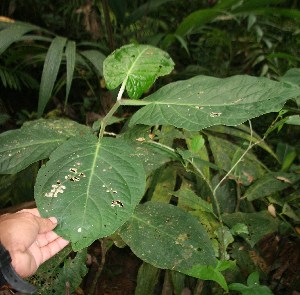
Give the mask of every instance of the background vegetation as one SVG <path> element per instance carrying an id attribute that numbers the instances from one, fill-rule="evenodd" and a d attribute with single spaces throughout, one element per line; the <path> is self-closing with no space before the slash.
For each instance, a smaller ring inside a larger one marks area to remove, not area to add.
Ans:
<path id="1" fill-rule="evenodd" d="M 101 120 L 111 108 L 117 93 L 107 89 L 103 75 L 103 60 L 114 50 L 128 43 L 149 44 L 167 51 L 175 63 L 175 68 L 170 75 L 159 79 L 146 95 L 153 93 L 165 84 L 199 75 L 207 75 L 221 78 L 244 74 L 300 85 L 300 20 L 299 1 L 267 0 L 222 0 L 182 1 L 170 0 L 134 1 L 116 0 L 32 1 L 3 0 L 0 5 L 0 127 L 3 132 L 21 127 L 26 122 L 41 118 L 68 118 L 97 130 Z M 230 259 L 236 261 L 237 269 L 226 266 L 223 274 L 230 285 L 232 294 L 296 294 L 300 287 L 299 277 L 300 269 L 299 236 L 300 232 L 299 149 L 300 130 L 299 126 L 300 100 L 296 98 L 288 101 L 280 113 L 270 113 L 237 127 L 215 126 L 196 132 L 183 131 L 172 127 L 155 128 L 151 130 L 158 142 L 176 149 L 183 149 L 196 153 L 208 166 L 200 169 L 214 188 L 226 176 L 216 195 L 225 224 L 228 228 L 227 240 L 223 238 Z M 102 294 L 107 283 L 106 293 L 117 294 L 112 285 L 123 281 L 113 269 L 116 263 L 111 256 L 126 261 L 125 272 L 130 268 L 137 269 L 125 283 L 126 294 L 221 294 L 225 291 L 215 282 L 197 279 L 178 272 L 157 268 L 136 258 L 128 248 L 118 249 L 111 244 L 124 245 L 118 236 L 96 242 L 87 250 L 91 259 L 88 272 L 82 265 L 86 252 L 82 253 L 66 266 L 72 273 L 73 266 L 80 274 L 78 284 L 85 275 L 81 288 L 87 294 Z M 188 162 L 168 161 L 150 174 L 143 202 L 153 200 L 176 205 L 198 217 L 216 244 L 219 224 L 214 218 L 218 205 L 210 195 L 205 181 L 187 168 Z M 36 163 L 17 173 L 0 175 L 0 199 L 3 212 L 32 201 L 37 172 L 42 163 Z M 136 111 L 137 107 L 127 106 L 119 110 L 114 123 L 106 130 L 117 134 L 125 130 L 124 121 Z M 233 165 L 250 143 L 255 145 L 239 165 L 232 170 Z M 47 278 L 48 282 L 42 294 L 61 285 Z M 42 269 L 41 273 L 58 268 L 59 264 L 53 262 Z M 145 130 L 135 128 L 133 137 L 144 138 Z M 70 249 L 60 254 L 61 261 L 70 256 Z M 58 275 L 64 288 L 65 278 Z M 188 195 L 188 201 L 183 201 L 183 195 Z M 207 202 L 214 208 L 212 214 Z M 44 282 L 42 275 L 36 281 Z M 188 159 L 188 155 L 181 154 L 183 159 Z M 112 281 L 115 275 L 119 282 Z M 217 274 L 211 273 L 210 279 Z"/>

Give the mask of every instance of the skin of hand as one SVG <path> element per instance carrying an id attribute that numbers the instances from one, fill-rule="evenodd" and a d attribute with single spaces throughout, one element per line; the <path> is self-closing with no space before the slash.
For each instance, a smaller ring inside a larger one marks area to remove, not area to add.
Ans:
<path id="1" fill-rule="evenodd" d="M 57 226 L 57 221 L 55 217 L 46 218 L 42 218 L 36 208 L 34 209 L 27 209 L 11 214 L 5 214 L 0 217 L 0 243 L 9 251 L 12 261 L 12 265 L 16 272 L 22 277 L 27 277 L 35 273 L 40 265 L 64 248 L 69 242 L 57 235 L 53 230 Z"/>

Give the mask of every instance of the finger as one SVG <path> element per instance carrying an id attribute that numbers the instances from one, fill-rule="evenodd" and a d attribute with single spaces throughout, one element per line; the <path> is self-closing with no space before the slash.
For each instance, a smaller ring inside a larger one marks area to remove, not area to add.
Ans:
<path id="1" fill-rule="evenodd" d="M 40 217 L 40 214 L 37 208 L 32 208 L 34 209 L 23 209 L 15 213 L 30 213 L 38 217 Z"/>
<path id="2" fill-rule="evenodd" d="M 49 217 L 50 220 L 55 224 L 59 223 L 58 222 L 56 217 Z"/>
<path id="3" fill-rule="evenodd" d="M 39 228 L 38 232 L 39 234 L 44 233 L 50 231 L 51 231 L 56 227 L 57 223 L 53 223 L 50 219 L 46 218 L 43 218 L 35 216 L 35 219 L 38 224 Z"/>
<path id="4" fill-rule="evenodd" d="M 42 262 L 40 263 L 44 263 L 47 260 L 49 259 L 60 251 L 69 244 L 69 241 L 63 239 L 63 238 L 60 237 L 58 238 L 47 245 L 43 247 L 40 248 L 42 255 Z"/>
<path id="5" fill-rule="evenodd" d="M 43 247 L 47 245 L 55 240 L 60 237 L 60 236 L 55 233 L 54 231 L 50 231 L 48 232 L 43 234 L 39 234 L 36 240 L 37 243 L 39 247 Z"/>

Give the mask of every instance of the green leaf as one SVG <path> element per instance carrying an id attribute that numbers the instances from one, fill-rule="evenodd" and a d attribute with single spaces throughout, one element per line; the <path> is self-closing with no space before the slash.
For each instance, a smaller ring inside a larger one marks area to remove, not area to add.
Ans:
<path id="1" fill-rule="evenodd" d="M 270 8 L 264 7 L 261 8 L 253 7 L 253 9 L 249 9 L 247 12 L 247 13 L 251 12 L 256 14 L 257 15 L 267 15 L 272 17 L 276 16 L 280 16 L 290 18 L 295 20 L 298 21 L 300 20 L 300 13 L 298 9 L 283 8 L 279 8 L 271 7 Z M 236 10 L 235 12 L 236 14 L 241 13 L 243 14 L 244 12 L 242 8 L 240 11 Z"/>
<path id="2" fill-rule="evenodd" d="M 85 50 L 87 51 L 82 51 L 80 52 L 93 66 L 96 70 L 99 76 L 103 76 L 103 63 L 106 57 L 100 52 L 96 50 Z"/>
<path id="3" fill-rule="evenodd" d="M 247 140 L 249 142 L 255 143 L 260 147 L 266 151 L 271 155 L 277 160 L 278 160 L 276 155 L 274 152 L 259 135 L 252 130 L 252 133 L 249 127 L 244 124 L 235 127 L 221 126 L 213 126 L 206 130 L 216 132 L 223 134 L 228 134 L 229 136 L 238 137 L 238 138 Z"/>
<path id="4" fill-rule="evenodd" d="M 266 286 L 260 285 L 259 278 L 259 274 L 258 272 L 254 272 L 249 275 L 249 276 L 247 280 L 247 286 L 243 284 L 237 283 L 233 283 L 229 285 L 229 289 L 234 291 L 238 291 L 242 293 L 242 295 L 271 295 L 273 294 L 271 290 Z"/>
<path id="5" fill-rule="evenodd" d="M 52 42 L 49 48 L 46 56 L 42 74 L 39 94 L 38 113 L 39 118 L 43 113 L 45 108 L 51 96 L 55 81 L 57 77 L 62 58 L 63 52 L 64 47 L 68 39 L 61 37 L 55 37 Z"/>
<path id="6" fill-rule="evenodd" d="M 252 247 L 264 236 L 277 230 L 278 230 L 278 220 L 273 218 L 267 211 L 260 211 L 262 212 L 249 213 L 235 212 L 237 213 L 225 214 L 223 216 L 223 220 L 226 225 L 232 228 L 235 228 L 237 224 L 243 223 L 247 226 L 247 230 L 249 234 L 245 234 L 246 227 L 243 232 L 238 234 L 245 239 L 249 244 Z"/>
<path id="7" fill-rule="evenodd" d="M 289 116 L 285 122 L 285 124 L 294 125 L 298 125 L 299 127 L 300 123 L 300 116 L 298 115 L 291 115 L 293 116 Z"/>
<path id="8" fill-rule="evenodd" d="M 150 264 L 144 262 L 139 269 L 137 279 L 137 285 L 135 291 L 135 295 L 152 295 L 154 292 L 155 287 L 158 282 L 158 279 L 160 271 L 159 269 L 155 267 Z"/>
<path id="9" fill-rule="evenodd" d="M 206 231 L 196 218 L 179 208 L 169 204 L 154 202 L 149 202 L 138 206 L 130 219 L 121 229 L 120 233 L 122 238 L 136 255 L 144 261 L 162 269 L 170 269 L 182 272 L 191 268 L 196 264 L 207 265 L 215 265 L 216 261 L 210 240 Z"/>
<path id="10" fill-rule="evenodd" d="M 44 295 L 63 294 L 66 292 L 66 284 L 69 283 L 69 292 L 72 293 L 78 288 L 84 276 L 87 274 L 88 270 L 86 266 L 87 253 L 86 249 L 82 251 L 76 253 L 75 259 L 68 259 L 67 257 L 71 251 L 70 247 L 67 247 L 64 249 L 41 266 L 38 271 L 31 279 L 32 282 L 39 287 L 37 292 Z M 63 267 L 60 265 L 63 264 Z"/>
<path id="11" fill-rule="evenodd" d="M 150 200 L 155 201 L 169 203 L 173 195 L 176 183 L 176 178 L 177 172 L 172 165 L 167 167 L 163 167 L 154 174 L 154 179 L 153 181 L 155 186 Z"/>
<path id="12" fill-rule="evenodd" d="M 143 195 L 145 187 L 145 174 L 143 166 L 139 159 L 129 155 L 134 154 L 134 150 L 121 139 L 109 138 L 103 138 L 99 143 L 95 136 L 88 136 L 72 138 L 63 144 L 50 155 L 50 160 L 39 170 L 35 188 L 35 196 L 38 208 L 43 216 L 56 216 L 60 222 L 56 231 L 66 239 L 71 241 L 74 250 L 78 250 L 88 246 L 95 240 L 113 233 L 130 218 L 135 207 L 139 202 Z"/>
<path id="13" fill-rule="evenodd" d="M 283 208 L 282 206 L 282 210 L 281 214 L 283 214 L 294 220 L 296 222 L 300 222 L 300 216 L 298 216 L 289 204 L 285 202 Z"/>
<path id="14" fill-rule="evenodd" d="M 289 145 L 285 143 L 279 142 L 277 145 L 276 152 L 280 161 L 281 165 L 282 163 L 281 170 L 282 171 L 287 171 L 297 157 L 297 153 L 295 147 Z"/>
<path id="15" fill-rule="evenodd" d="M 73 136 L 87 134 L 92 130 L 86 126 L 82 125 L 70 120 L 62 119 L 40 119 L 35 121 L 31 121 L 24 124 L 21 129 L 8 131 L 0 134 L 0 139 L 1 143 L 0 150 L 0 174 L 11 174 L 16 173 L 24 169 L 33 163 L 49 157 L 50 153 L 69 138 Z"/>
<path id="16" fill-rule="evenodd" d="M 278 173 L 270 173 L 265 175 L 260 178 L 252 185 L 248 188 L 244 195 L 244 196 L 248 201 L 252 201 L 262 197 L 269 196 L 274 193 L 278 192 L 287 188 L 300 179 L 300 176 L 296 174 L 290 173 L 280 172 L 276 172 Z"/>
<path id="17" fill-rule="evenodd" d="M 245 234 L 249 234 L 248 228 L 245 224 L 241 223 L 238 223 L 234 225 L 231 229 L 232 234 L 234 235 Z"/>
<path id="18" fill-rule="evenodd" d="M 105 59 L 103 66 L 103 71 L 106 84 L 108 89 L 116 89 L 120 84 L 125 83 L 127 92 L 130 98 L 139 98 L 143 93 L 149 89 L 158 77 L 169 74 L 173 69 L 174 63 L 168 54 L 162 50 L 149 45 L 141 45 L 132 44 L 121 47 L 120 49 L 116 50 Z"/>
<path id="19" fill-rule="evenodd" d="M 241 147 L 225 139 L 217 137 L 218 136 L 208 135 L 208 139 L 214 158 L 215 162 L 218 166 L 226 171 L 229 171 L 237 160 L 237 150 L 241 156 L 242 152 Z M 255 156 L 249 151 L 245 156 L 242 161 L 239 162 L 235 169 L 231 172 L 230 176 L 239 181 L 244 185 L 249 185 L 255 180 L 261 177 L 265 172 L 263 166 Z M 220 182 L 217 179 L 216 183 Z"/>
<path id="20" fill-rule="evenodd" d="M 198 171 L 207 179 L 210 179 L 210 171 L 211 165 L 214 165 L 210 160 L 208 151 L 203 137 L 201 134 L 200 136 L 198 132 L 191 132 L 184 130 L 184 134 L 186 137 L 186 141 L 188 149 L 188 150 L 192 152 L 191 159 L 190 157 L 189 161 L 195 168 Z M 216 168 L 219 169 L 215 164 L 215 166 L 214 170 Z"/>
<path id="21" fill-rule="evenodd" d="M 206 24 L 212 21 L 226 10 L 226 9 L 231 7 L 232 5 L 236 5 L 236 0 L 222 0 L 224 1 L 217 2 L 214 8 L 205 9 L 201 9 L 193 12 L 186 17 L 184 19 L 179 25 L 176 31 L 176 34 L 183 36 L 193 33 L 198 29 L 205 25 Z"/>
<path id="22" fill-rule="evenodd" d="M 199 210 L 210 213 L 214 213 L 213 212 L 212 204 L 204 200 L 200 197 L 195 194 L 191 189 L 185 188 L 181 188 L 181 189 L 175 192 L 174 195 L 179 198 L 178 199 L 178 205 L 183 208 L 189 208 L 193 210 Z"/>
<path id="23" fill-rule="evenodd" d="M 205 141 L 202 135 L 198 134 L 200 135 L 196 135 L 190 140 L 192 141 L 187 140 L 187 143 L 190 150 L 194 153 L 196 153 L 200 151 L 200 149 L 204 147 Z"/>
<path id="24" fill-rule="evenodd" d="M 171 283 L 173 287 L 175 295 L 182 295 L 183 291 L 184 293 L 185 282 L 186 276 L 183 274 L 179 272 L 174 271 L 170 271 L 171 279 Z"/>
<path id="25" fill-rule="evenodd" d="M 232 126 L 240 124 L 250 119 L 266 113 L 279 111 L 287 100 L 300 95 L 300 90 L 298 87 L 260 77 L 258 78 L 245 75 L 243 76 L 234 76 L 224 79 L 205 76 L 198 76 L 188 80 L 171 83 L 163 87 L 143 100 L 147 105 L 143 107 L 134 114 L 129 122 L 130 126 L 135 124 L 154 125 L 160 124 L 169 125 L 194 131 L 200 130 L 207 127 L 215 125 L 223 125 Z"/>
<path id="26" fill-rule="evenodd" d="M 186 17 L 179 25 L 176 31 L 176 34 L 180 36 L 184 36 L 188 34 L 193 32 L 195 29 L 200 27 L 211 21 L 220 14 L 219 10 L 215 9 L 200 9 L 202 10 L 195 11 Z"/>
<path id="27" fill-rule="evenodd" d="M 204 280 L 211 280 L 216 282 L 226 291 L 228 291 L 228 287 L 225 279 L 221 272 L 217 269 L 211 266 L 195 265 L 190 270 L 186 271 L 184 271 L 184 273 L 190 276 L 198 278 Z"/>
<path id="28" fill-rule="evenodd" d="M 73 79 L 74 71 L 75 67 L 76 55 L 76 43 L 73 41 L 68 41 L 66 47 L 65 53 L 66 57 L 67 71 L 66 93 L 66 103 L 68 98 L 71 86 Z"/>
<path id="29" fill-rule="evenodd" d="M 281 81 L 282 81 L 293 84 L 299 86 L 300 86 L 300 68 L 292 68 L 287 71 L 281 79 Z"/>
<path id="30" fill-rule="evenodd" d="M 36 29 L 38 27 L 29 24 L 15 23 L 4 29 L 0 31 L 0 41 L 1 39 L 0 48 L 0 55 L 13 43 L 17 41 L 20 41 L 20 38 L 25 34 Z"/>
<path id="31" fill-rule="evenodd" d="M 225 279 L 221 272 L 222 271 L 235 267 L 235 263 L 236 262 L 227 260 L 228 261 L 218 261 L 216 266 L 215 267 L 209 266 L 196 265 L 191 269 L 188 271 L 183 272 L 191 276 L 204 280 L 211 280 L 217 282 L 224 290 L 228 291 L 228 287 Z"/>

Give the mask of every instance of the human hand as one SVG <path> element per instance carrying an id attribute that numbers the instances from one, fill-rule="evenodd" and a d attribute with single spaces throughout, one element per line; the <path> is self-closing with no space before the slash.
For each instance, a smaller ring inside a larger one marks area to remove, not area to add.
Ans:
<path id="1" fill-rule="evenodd" d="M 11 214 L 7 214 L 0 216 L 0 243 L 9 251 L 12 261 L 12 265 L 17 273 L 22 277 L 27 277 L 35 273 L 39 266 L 44 262 L 53 256 L 65 247 L 69 242 L 57 235 L 53 230 L 57 226 L 57 221 L 55 217 L 46 218 L 42 218 L 36 208 L 34 209 L 27 209 Z"/>

